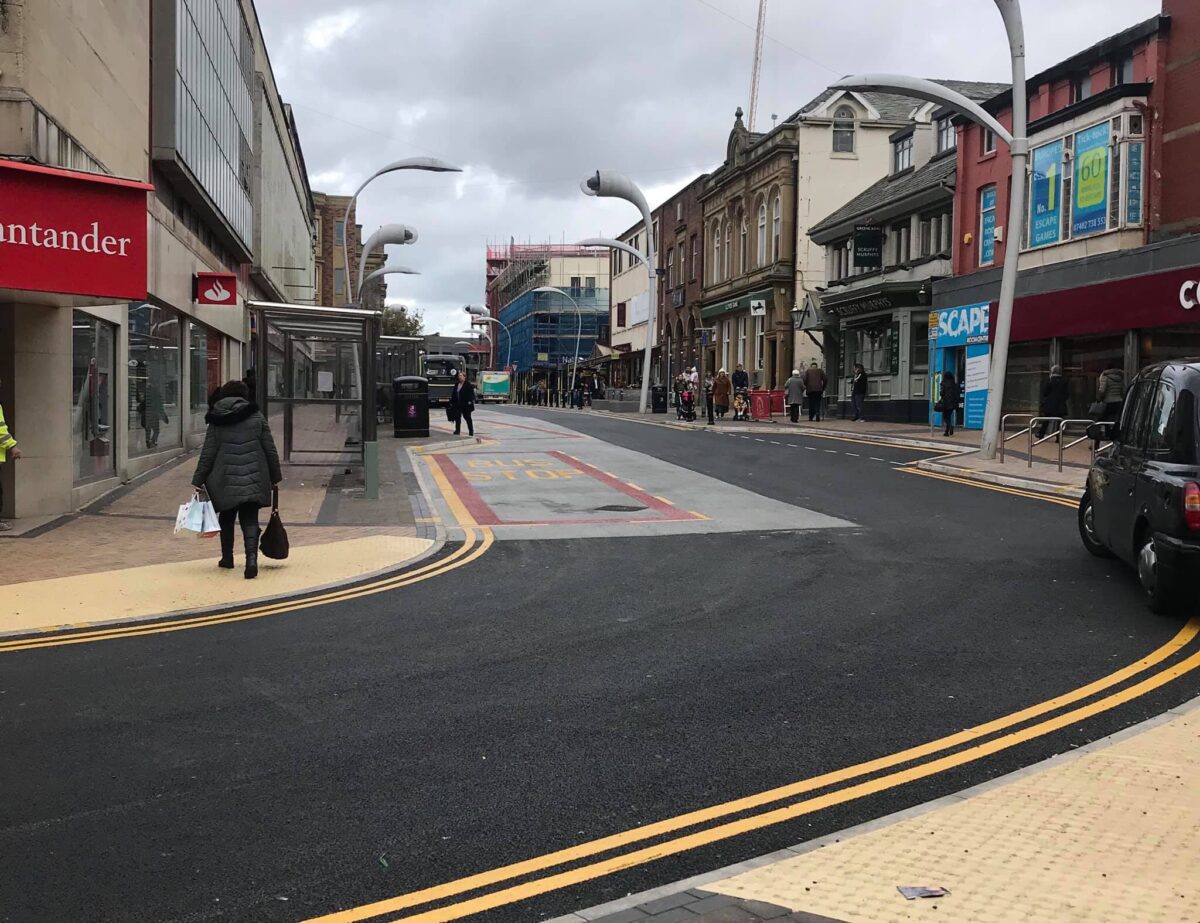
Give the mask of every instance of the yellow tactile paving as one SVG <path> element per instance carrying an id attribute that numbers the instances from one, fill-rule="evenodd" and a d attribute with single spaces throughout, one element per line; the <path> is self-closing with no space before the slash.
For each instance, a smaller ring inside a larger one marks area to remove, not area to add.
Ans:
<path id="1" fill-rule="evenodd" d="M 1195 923 L 1200 920 L 1200 709 L 1159 726 L 959 802 L 705 887 L 710 891 L 766 902 L 851 923 L 888 923 L 917 920 L 966 921 L 973 923 L 1159 923 Z M 896 889 L 897 885 L 942 886 L 952 893 L 944 898 L 906 901 Z"/>
<path id="2" fill-rule="evenodd" d="M 216 568 L 219 546 L 211 539 L 211 555 L 201 560 L 168 563 L 11 584 L 2 588 L 6 606 L 0 614 L 0 633 L 150 616 L 176 611 L 217 607 L 269 596 L 298 593 L 311 588 L 341 582 L 400 565 L 427 550 L 433 543 L 426 539 L 392 535 L 380 535 L 292 548 L 288 560 L 278 562 L 259 556 L 259 576 L 253 580 L 243 579 L 240 536 L 234 571 Z M 173 539 L 182 543 L 204 539 Z"/>

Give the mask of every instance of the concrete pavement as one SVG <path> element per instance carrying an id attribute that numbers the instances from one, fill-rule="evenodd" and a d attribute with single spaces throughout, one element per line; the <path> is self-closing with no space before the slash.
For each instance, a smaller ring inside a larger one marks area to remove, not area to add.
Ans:
<path id="1" fill-rule="evenodd" d="M 981 923 L 1045 920 L 1061 923 L 1104 923 L 1115 920 L 1160 923 L 1200 919 L 1200 881 L 1194 860 L 1200 840 L 1200 789 L 1193 783 L 1200 766 L 1200 699 L 1159 717 L 1046 762 L 879 820 L 647 893 L 558 918 L 551 923 L 748 923 L 764 919 L 837 923 L 901 923 L 919 918 Z M 941 896 L 906 900 L 899 886 L 922 886 L 947 891 Z"/>

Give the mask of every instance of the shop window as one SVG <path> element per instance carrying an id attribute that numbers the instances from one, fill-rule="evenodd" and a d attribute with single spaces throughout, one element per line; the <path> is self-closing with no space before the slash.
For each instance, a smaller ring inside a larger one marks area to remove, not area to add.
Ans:
<path id="1" fill-rule="evenodd" d="M 1139 337 L 1139 368 L 1160 362 L 1192 357 L 1200 354 L 1200 326 L 1193 327 L 1161 328 L 1143 331 Z"/>
<path id="2" fill-rule="evenodd" d="M 929 328 L 927 315 L 921 315 L 918 319 L 915 315 L 911 323 L 910 332 L 911 341 L 910 350 L 910 371 L 914 373 L 927 371 L 929 364 L 929 342 L 928 338 Z"/>
<path id="3" fill-rule="evenodd" d="M 1124 370 L 1125 334 L 1111 334 L 1088 337 L 1065 338 L 1061 342 L 1061 363 L 1069 384 L 1069 407 L 1073 415 L 1086 412 L 1091 403 L 1096 402 L 1099 376 L 1104 370 L 1112 368 Z"/>
<path id="4" fill-rule="evenodd" d="M 113 476 L 115 472 L 114 388 L 116 327 L 76 309 L 72 315 L 72 395 L 73 479 L 78 482 Z"/>
<path id="5" fill-rule="evenodd" d="M 891 374 L 893 328 L 889 317 L 872 324 L 847 328 L 847 368 L 853 368 L 855 363 L 860 363 L 868 374 Z"/>
<path id="6" fill-rule="evenodd" d="M 1049 340 L 1015 343 L 1010 346 L 1004 393 L 1003 412 L 1039 414 L 1041 389 L 1048 377 L 1051 364 L 1051 344 Z M 1086 414 L 1087 407 L 1071 407 L 1068 416 L 1076 417 Z"/>
<path id="7" fill-rule="evenodd" d="M 221 371 L 221 339 L 220 335 L 198 324 L 189 321 L 190 408 L 194 416 L 201 415 L 207 411 L 209 398 L 223 382 Z"/>
<path id="8" fill-rule="evenodd" d="M 174 310 L 147 303 L 140 303 L 129 306 L 128 338 L 129 370 L 128 381 L 129 455 L 136 456 L 182 445 L 180 378 L 181 358 L 181 318 Z"/>

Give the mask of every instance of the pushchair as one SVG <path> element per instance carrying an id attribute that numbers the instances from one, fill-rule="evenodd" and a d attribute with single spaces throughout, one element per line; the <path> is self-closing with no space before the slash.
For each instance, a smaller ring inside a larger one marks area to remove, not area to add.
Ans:
<path id="1" fill-rule="evenodd" d="M 732 407 L 733 413 L 732 419 L 735 421 L 750 421 L 751 417 L 750 415 L 751 407 L 748 389 L 742 388 L 735 389 Z"/>
<path id="2" fill-rule="evenodd" d="M 695 400 L 695 394 L 690 387 L 682 390 L 679 394 L 679 400 L 677 406 L 677 419 L 690 422 L 696 421 Z"/>

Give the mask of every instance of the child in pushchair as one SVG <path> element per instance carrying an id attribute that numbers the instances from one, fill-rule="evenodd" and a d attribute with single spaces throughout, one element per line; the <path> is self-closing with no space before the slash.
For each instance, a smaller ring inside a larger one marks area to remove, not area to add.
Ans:
<path id="1" fill-rule="evenodd" d="M 750 421 L 750 402 L 748 389 L 742 388 L 735 389 L 732 407 L 733 413 L 732 420 Z"/>
<path id="2" fill-rule="evenodd" d="M 696 420 L 695 401 L 695 395 L 690 383 L 679 392 L 679 400 L 677 408 L 677 419 L 685 421 L 692 422 Z"/>

